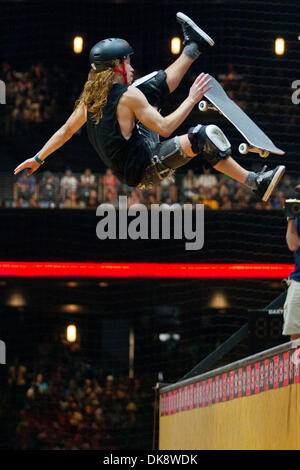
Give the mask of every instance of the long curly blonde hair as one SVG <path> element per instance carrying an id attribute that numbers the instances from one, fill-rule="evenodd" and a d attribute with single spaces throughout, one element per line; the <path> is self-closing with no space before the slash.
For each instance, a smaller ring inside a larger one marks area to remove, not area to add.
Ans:
<path id="1" fill-rule="evenodd" d="M 89 112 L 93 113 L 92 119 L 98 124 L 103 114 L 103 107 L 106 105 L 109 92 L 112 86 L 115 77 L 115 73 L 112 68 L 117 66 L 120 61 L 116 60 L 107 65 L 110 68 L 105 68 L 105 70 L 98 72 L 92 69 L 89 73 L 88 78 L 85 84 L 82 92 L 79 98 L 75 103 L 75 110 L 79 104 L 84 103 L 86 107 Z"/>

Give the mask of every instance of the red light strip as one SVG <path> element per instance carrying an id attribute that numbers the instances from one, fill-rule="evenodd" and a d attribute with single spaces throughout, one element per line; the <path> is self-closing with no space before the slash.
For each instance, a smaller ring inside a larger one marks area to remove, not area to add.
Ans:
<path id="1" fill-rule="evenodd" d="M 62 262 L 6 262 L 0 262 L 0 277 L 54 277 L 97 278 L 191 278 L 207 279 L 209 278 L 228 279 L 278 279 L 288 277 L 295 266 L 291 264 L 213 264 L 151 263 L 84 263 Z"/>

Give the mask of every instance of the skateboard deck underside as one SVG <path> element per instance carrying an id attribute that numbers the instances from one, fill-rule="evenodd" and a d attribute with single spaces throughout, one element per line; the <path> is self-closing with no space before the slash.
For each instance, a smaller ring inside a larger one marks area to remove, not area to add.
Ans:
<path id="1" fill-rule="evenodd" d="M 209 99 L 212 104 L 219 109 L 222 114 L 228 119 L 245 138 L 251 146 L 274 153 L 282 156 L 285 152 L 275 146 L 271 140 L 248 116 L 240 107 L 229 98 L 224 90 L 214 77 L 210 76 L 211 80 L 210 85 L 212 85 L 212 89 L 207 92 L 204 96 Z"/>

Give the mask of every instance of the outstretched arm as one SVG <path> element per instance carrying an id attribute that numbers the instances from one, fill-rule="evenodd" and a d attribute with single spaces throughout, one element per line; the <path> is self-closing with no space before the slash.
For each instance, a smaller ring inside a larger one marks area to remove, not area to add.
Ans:
<path id="1" fill-rule="evenodd" d="M 295 251 L 299 249 L 300 245 L 300 241 L 298 233 L 295 219 L 289 219 L 287 228 L 286 237 L 287 244 L 290 251 Z"/>
<path id="2" fill-rule="evenodd" d="M 190 89 L 188 96 L 174 112 L 165 117 L 162 116 L 156 109 L 151 106 L 141 91 L 134 87 L 129 87 L 127 91 L 121 98 L 120 103 L 128 107 L 135 115 L 137 119 L 149 129 L 157 133 L 163 137 L 168 137 L 178 128 L 191 112 L 196 103 L 200 101 L 204 94 L 212 88 L 209 85 L 210 80 L 207 74 L 201 73 L 196 79 Z"/>
<path id="3" fill-rule="evenodd" d="M 44 146 L 36 155 L 42 162 L 52 153 L 65 144 L 65 142 L 69 140 L 78 129 L 82 127 L 86 121 L 86 107 L 82 104 L 77 107 L 69 118 L 63 126 L 48 140 Z M 40 166 L 40 165 L 33 157 L 24 161 L 20 165 L 15 168 L 14 173 L 15 175 L 26 168 L 29 168 L 27 175 L 28 176 L 35 172 Z"/>

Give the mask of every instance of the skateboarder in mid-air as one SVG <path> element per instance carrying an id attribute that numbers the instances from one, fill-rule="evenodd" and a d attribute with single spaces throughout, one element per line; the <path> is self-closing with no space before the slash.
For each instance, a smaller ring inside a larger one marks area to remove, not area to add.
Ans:
<path id="1" fill-rule="evenodd" d="M 246 185 L 266 202 L 285 172 L 285 167 L 281 165 L 272 170 L 257 173 L 248 171 L 239 165 L 231 156 L 231 147 L 230 143 L 220 128 L 214 125 L 197 125 L 189 129 L 185 135 L 168 138 L 183 122 L 210 87 L 208 76 L 202 72 L 196 79 L 190 89 L 187 97 L 174 112 L 163 118 L 157 109 L 163 98 L 176 89 L 184 75 L 202 52 L 214 45 L 214 41 L 187 16 L 179 12 L 176 17 L 182 27 L 185 46 L 179 58 L 166 69 L 149 75 L 133 83 L 133 69 L 131 65 L 131 57 L 133 50 L 126 40 L 111 38 L 100 41 L 90 51 L 91 69 L 83 90 L 75 105 L 75 110 L 63 126 L 55 133 L 35 156 L 26 160 L 15 169 L 15 174 L 28 167 L 28 176 L 36 171 L 48 156 L 63 145 L 80 128 L 87 122 L 87 128 L 89 140 L 104 163 L 111 168 L 120 181 L 134 187 L 148 188 L 173 174 L 177 168 L 186 164 L 196 157 L 205 159 L 217 170 Z M 161 143 L 159 136 L 166 138 Z"/>

